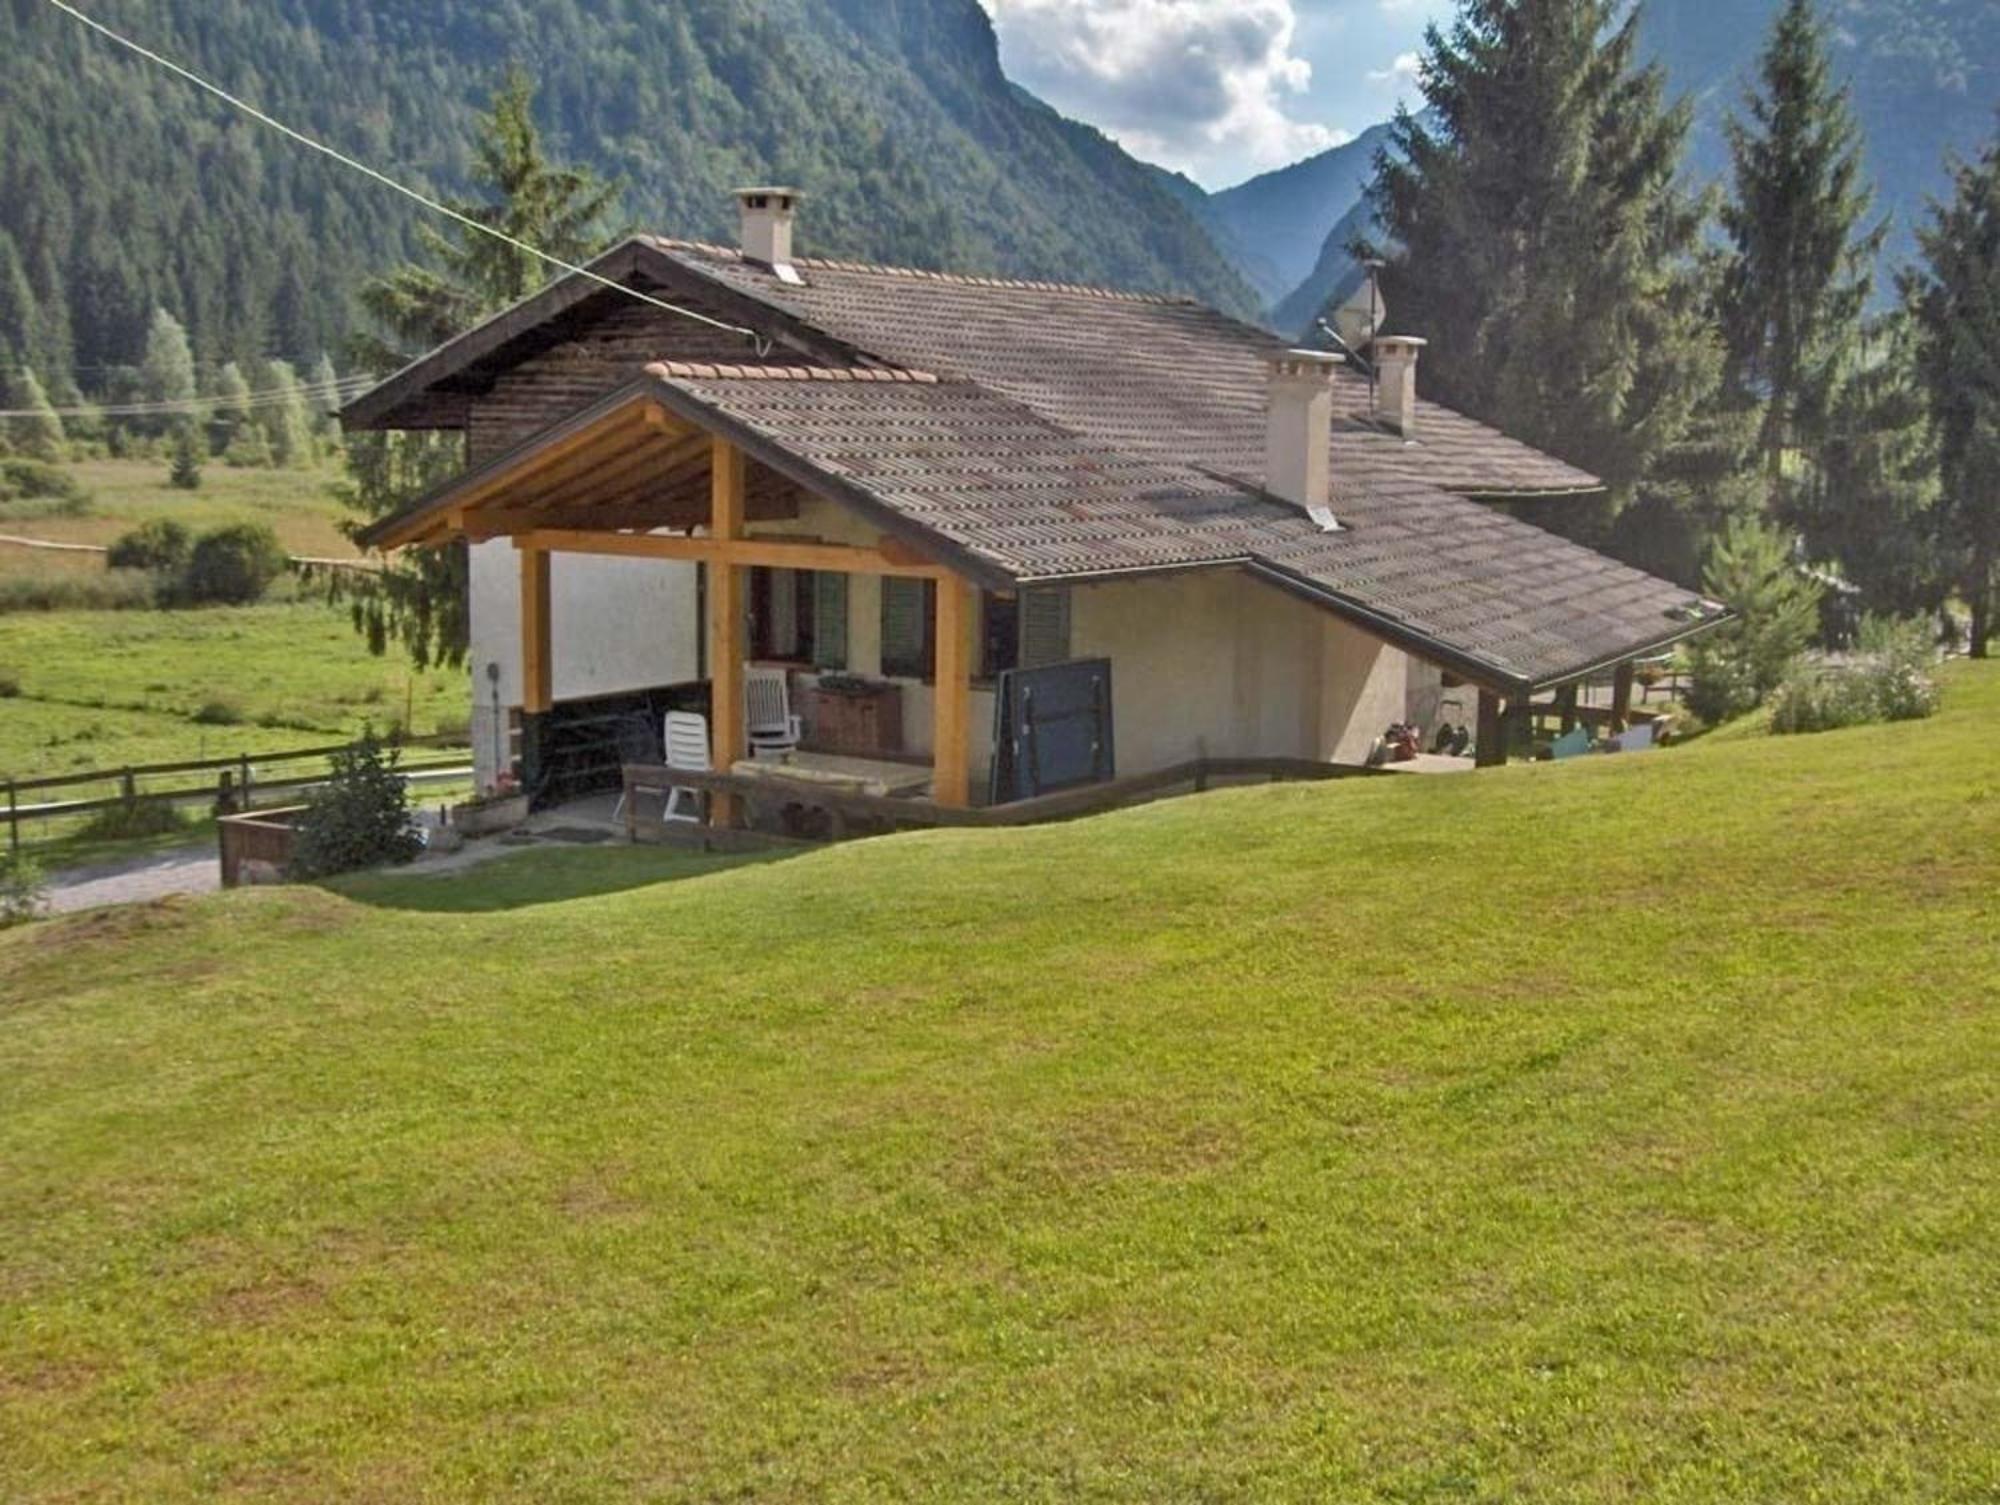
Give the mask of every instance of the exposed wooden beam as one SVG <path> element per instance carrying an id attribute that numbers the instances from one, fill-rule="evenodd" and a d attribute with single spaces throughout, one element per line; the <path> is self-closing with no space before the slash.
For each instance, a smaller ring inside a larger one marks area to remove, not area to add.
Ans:
<path id="1" fill-rule="evenodd" d="M 554 440 L 541 449 L 467 489 L 453 499 L 454 508 L 475 508 L 480 502 L 521 488 L 529 482 L 544 483 L 590 463 L 593 450 L 616 441 L 620 447 L 634 435 L 647 432 L 641 410 L 636 408 L 611 415 L 594 424 Z"/>
<path id="2" fill-rule="evenodd" d="M 947 567 L 932 563 L 910 564 L 892 560 L 877 549 L 759 537 L 686 536 L 603 532 L 576 529 L 534 528 L 516 535 L 522 546 L 553 551 L 697 561 L 719 566 L 725 561 L 735 567 L 769 567 L 935 579 L 954 578 Z"/>
<path id="3" fill-rule="evenodd" d="M 728 773 L 745 752 L 746 573 L 726 552 L 710 555 L 706 566 L 711 697 L 711 744 L 714 766 Z M 722 550 L 737 543 L 743 533 L 745 466 L 742 450 L 718 437 L 712 441 L 710 527 L 713 545 Z M 711 798 L 710 820 L 719 826 L 735 824 L 735 796 L 720 792 Z"/>
<path id="4" fill-rule="evenodd" d="M 520 550 L 520 619 L 522 650 L 522 709 L 527 714 L 546 713 L 552 706 L 551 561 L 547 551 L 526 546 Z"/>
<path id="5" fill-rule="evenodd" d="M 933 800 L 948 808 L 962 808 L 970 804 L 969 727 L 971 588 L 957 577 L 948 575 L 938 580 L 935 590 L 933 716 Z"/>
<path id="6" fill-rule="evenodd" d="M 1610 728 L 1614 733 L 1626 730 L 1630 723 L 1630 707 L 1635 677 L 1635 663 L 1628 659 L 1617 665 L 1614 675 Z"/>
<path id="7" fill-rule="evenodd" d="M 1475 767 L 1503 766 L 1507 760 L 1506 732 L 1507 720 L 1503 714 L 1501 698 L 1490 689 L 1480 688 L 1478 695 L 1477 723 L 1475 742 Z"/>

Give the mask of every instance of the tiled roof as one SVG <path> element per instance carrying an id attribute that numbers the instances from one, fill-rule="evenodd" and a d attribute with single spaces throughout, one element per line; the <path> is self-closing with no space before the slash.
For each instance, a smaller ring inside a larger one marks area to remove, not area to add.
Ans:
<path id="1" fill-rule="evenodd" d="M 1022 583 L 1204 565 L 1240 565 L 1284 588 L 1315 598 L 1474 676 L 1522 685 L 1552 682 L 1686 632 L 1690 593 L 1472 501 L 1391 473 L 1349 483 L 1336 507 L 1342 530 L 1326 533 L 1301 510 L 1207 469 L 1097 442 L 975 382 L 947 379 L 931 383 L 774 380 L 767 374 L 692 376 L 661 365 L 653 373 L 696 407 L 856 488 L 902 517 Z"/>
<path id="2" fill-rule="evenodd" d="M 725 248 L 656 239 L 647 243 L 681 264 L 891 364 L 969 380 L 1013 398 L 1063 427 L 1117 448 L 1201 465 L 1262 485 L 1266 355 L 1283 345 L 1270 335 L 1185 299 L 802 259 L 803 283 L 789 284 Z M 1456 412 L 1420 398 L 1413 442 L 1370 423 L 1370 384 L 1361 372 L 1347 369 L 1336 383 L 1332 453 L 1336 508 L 1343 489 L 1407 479 L 1467 494 L 1540 494 L 1599 489 L 1596 478 Z"/>

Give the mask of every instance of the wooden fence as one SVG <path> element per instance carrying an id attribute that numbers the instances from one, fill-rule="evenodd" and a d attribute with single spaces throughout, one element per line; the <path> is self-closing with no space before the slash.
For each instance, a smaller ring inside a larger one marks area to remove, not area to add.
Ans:
<path id="1" fill-rule="evenodd" d="M 677 770 L 658 765 L 626 764 L 623 769 L 625 818 L 628 836 L 692 840 L 709 847 L 756 845 L 771 837 L 826 841 L 928 827 L 993 828 L 1038 824 L 1093 814 L 1178 792 L 1200 792 L 1220 783 L 1317 781 L 1383 775 L 1385 769 L 1290 758 L 1202 758 L 1147 772 L 1005 804 L 985 807 L 950 807 L 928 799 L 870 795 L 730 773 Z M 740 832 L 705 825 L 661 821 L 658 790 L 671 786 L 733 795 L 745 811 L 779 811 L 785 830 Z"/>
<path id="2" fill-rule="evenodd" d="M 325 783 L 327 767 L 308 772 L 292 771 L 308 763 L 328 764 L 335 754 L 348 751 L 357 744 L 343 743 L 226 757 L 144 764 L 0 781 L 4 790 L 9 852 L 18 852 L 22 844 L 21 826 L 26 822 L 85 815 L 147 803 L 188 804 L 209 803 L 221 808 L 247 809 L 253 794 L 294 793 Z M 471 776 L 471 766 L 462 752 L 451 757 L 400 765 L 399 772 L 421 781 Z M 418 738 L 394 745 L 402 748 L 450 746 L 439 738 Z M 84 791 L 81 797 L 33 800 L 25 798 L 65 790 Z M 141 780 L 182 780 L 169 787 L 141 787 Z M 116 792 L 105 794 L 88 792 L 108 788 Z"/>

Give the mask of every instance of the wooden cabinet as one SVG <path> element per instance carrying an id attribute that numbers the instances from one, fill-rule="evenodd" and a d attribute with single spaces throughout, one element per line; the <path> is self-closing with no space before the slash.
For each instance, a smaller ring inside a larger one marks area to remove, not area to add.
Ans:
<path id="1" fill-rule="evenodd" d="M 804 745 L 814 750 L 860 755 L 901 753 L 902 747 L 901 687 L 893 683 L 878 683 L 863 689 L 827 690 L 816 686 L 803 691 L 805 732 Z"/>

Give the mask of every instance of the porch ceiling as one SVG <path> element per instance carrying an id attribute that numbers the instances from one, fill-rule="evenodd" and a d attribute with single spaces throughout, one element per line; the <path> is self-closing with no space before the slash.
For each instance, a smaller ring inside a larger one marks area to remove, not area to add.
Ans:
<path id="1" fill-rule="evenodd" d="M 542 529 L 597 532 L 633 529 L 690 529 L 709 522 L 713 436 L 640 392 L 517 451 L 448 484 L 405 513 L 379 527 L 368 541 L 383 547 L 440 542 L 457 534 L 474 541 Z M 756 522 L 797 517 L 801 492 L 794 481 L 752 461 L 746 472 L 746 518 Z"/>

